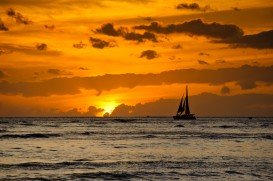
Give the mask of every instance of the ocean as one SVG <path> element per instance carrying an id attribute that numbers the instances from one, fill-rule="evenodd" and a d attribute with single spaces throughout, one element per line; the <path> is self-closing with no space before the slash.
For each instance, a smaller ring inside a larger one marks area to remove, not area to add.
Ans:
<path id="1" fill-rule="evenodd" d="M 273 118 L 255 118 L 251 119 L 245 118 L 199 118 L 195 121 L 175 121 L 171 118 L 0 118 L 0 180 L 222 180 L 273 180 Z"/>

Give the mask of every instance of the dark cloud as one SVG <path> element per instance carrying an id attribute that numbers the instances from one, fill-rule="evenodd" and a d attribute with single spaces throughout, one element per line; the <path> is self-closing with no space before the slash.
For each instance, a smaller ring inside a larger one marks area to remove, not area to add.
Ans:
<path id="1" fill-rule="evenodd" d="M 81 40 L 79 43 L 73 44 L 73 47 L 79 49 L 85 48 L 87 45 L 88 44 L 84 44 Z"/>
<path id="2" fill-rule="evenodd" d="M 7 26 L 6 27 L 4 23 L 1 19 L 0 17 L 0 31 L 8 31 L 9 30 Z"/>
<path id="3" fill-rule="evenodd" d="M 183 48 L 182 45 L 178 44 L 171 47 L 174 49 L 182 49 Z"/>
<path id="4" fill-rule="evenodd" d="M 99 113 L 103 112 L 104 110 L 105 109 L 97 108 L 94 106 L 89 106 L 86 112 L 82 112 L 76 108 L 71 108 L 73 109 L 66 111 L 68 112 L 59 112 L 61 111 L 54 113 L 58 116 L 73 117 L 94 117 Z"/>
<path id="5" fill-rule="evenodd" d="M 222 85 L 231 82 L 235 82 L 244 89 L 254 88 L 253 86 L 258 82 L 265 83 L 265 85 L 273 85 L 273 66 L 263 67 L 245 65 L 237 68 L 204 69 L 199 70 L 195 69 L 182 69 L 166 71 L 156 74 L 151 73 L 147 74 L 136 74 L 132 73 L 124 74 L 108 74 L 100 76 L 86 77 L 69 77 L 71 78 L 62 77 L 36 82 L 8 82 L 4 81 L 0 82 L 0 94 L 15 95 L 20 94 L 24 96 L 39 96 L 62 95 L 68 94 L 72 95 L 81 93 L 82 89 L 98 91 L 98 95 L 104 91 L 108 91 L 119 88 L 133 88 L 139 86 L 155 86 L 187 83 L 188 84 L 192 83 L 201 84 Z"/>
<path id="6" fill-rule="evenodd" d="M 247 35 L 243 36 L 236 39 L 234 39 L 223 41 L 223 42 L 227 43 L 232 44 L 233 47 L 247 47 L 259 49 L 272 49 L 273 47 L 273 30 L 269 30 L 271 31 L 266 31 L 258 33 L 259 34 Z"/>
<path id="7" fill-rule="evenodd" d="M 236 7 L 231 8 L 235 11 L 240 11 L 242 10 L 237 7 Z"/>
<path id="8" fill-rule="evenodd" d="M 67 111 L 62 111 L 59 109 L 54 108 L 48 109 L 35 104 L 33 101 L 20 103 L 12 101 L 5 102 L 1 100 L 0 101 L 0 116 L 18 116 L 22 117 L 35 116 L 43 116 L 48 117 L 46 116 L 63 117 L 94 117 L 98 115 L 96 114 L 103 112 L 104 110 L 100 108 L 97 108 L 93 106 L 88 106 L 90 107 L 86 110 L 80 110 L 76 108 L 73 108 Z"/>
<path id="9" fill-rule="evenodd" d="M 47 49 L 47 44 L 43 43 L 40 43 L 36 44 L 36 49 L 40 51 L 48 50 Z"/>
<path id="10" fill-rule="evenodd" d="M 273 95 L 259 94 L 245 94 L 230 96 L 221 96 L 213 94 L 207 93 L 202 94 L 193 96 L 190 96 L 189 101 L 190 99 L 191 112 L 199 116 L 273 116 L 272 110 L 273 100 Z M 160 99 L 160 100 L 143 104 L 137 104 L 134 106 L 130 106 L 123 104 L 120 105 L 115 108 L 111 115 L 115 117 L 126 116 L 130 117 L 137 116 L 171 116 L 175 114 L 177 109 L 178 104 L 180 100 L 172 99 Z"/>
<path id="11" fill-rule="evenodd" d="M 128 116 L 133 114 L 133 112 L 132 112 L 135 108 L 135 106 L 131 106 L 123 104 L 121 104 L 115 108 L 112 112 L 111 116 L 115 117 L 124 116 Z M 149 115 L 151 114 L 147 114 L 145 116 Z"/>
<path id="12" fill-rule="evenodd" d="M 91 43 L 94 48 L 102 49 L 106 47 L 114 47 L 115 45 L 111 42 L 107 42 L 107 41 L 96 38 L 90 37 L 89 39 Z"/>
<path id="13" fill-rule="evenodd" d="M 90 70 L 88 68 L 84 67 L 79 67 L 80 70 Z"/>
<path id="14" fill-rule="evenodd" d="M 109 23 L 105 24 L 100 27 L 102 28 L 96 29 L 96 32 L 110 36 L 121 36 L 119 35 L 123 34 L 122 29 L 117 29 L 117 30 L 115 29 L 113 24 Z"/>
<path id="15" fill-rule="evenodd" d="M 200 52 L 199 55 L 200 56 L 210 56 L 210 54 L 204 52 Z"/>
<path id="16" fill-rule="evenodd" d="M 46 71 L 50 74 L 56 75 L 60 75 L 61 74 L 61 70 L 57 69 L 49 69 Z"/>
<path id="17" fill-rule="evenodd" d="M 103 112 L 105 110 L 101 108 L 97 108 L 94 106 L 89 106 L 88 111 L 85 113 L 83 114 L 86 116 L 95 116 L 99 113 Z"/>
<path id="18" fill-rule="evenodd" d="M 176 9 L 189 10 L 204 11 L 211 10 L 210 6 L 208 6 L 208 5 L 204 7 L 200 7 L 200 5 L 196 3 L 192 3 L 190 4 L 186 3 L 182 3 L 178 5 L 177 4 Z"/>
<path id="19" fill-rule="evenodd" d="M 53 56 L 60 56 L 62 53 L 59 51 L 52 50 L 44 51 L 37 51 L 37 47 L 21 45 L 13 44 L 4 43 L 0 43 L 0 50 L 7 53 L 17 52 L 22 53 L 29 55 L 36 55 Z"/>
<path id="20" fill-rule="evenodd" d="M 103 117 L 110 117 L 110 113 L 106 112 L 107 113 L 104 113 Z"/>
<path id="21" fill-rule="evenodd" d="M 122 37 L 126 40 L 131 40 L 135 41 L 142 42 L 145 40 L 149 40 L 155 42 L 157 42 L 157 38 L 156 38 L 155 34 L 154 34 L 150 32 L 145 32 L 142 34 L 135 32 L 129 32 L 129 30 L 127 28 L 121 27 L 117 29 L 115 29 L 113 24 L 109 23 L 102 25 L 101 28 L 97 29 L 96 30 L 97 33 L 106 34 L 104 35 L 113 36 L 118 36 Z"/>
<path id="22" fill-rule="evenodd" d="M 230 92 L 230 88 L 226 86 L 224 86 L 222 87 L 220 92 L 222 93 L 220 94 L 229 94 Z"/>
<path id="23" fill-rule="evenodd" d="M 123 35 L 124 39 L 129 40 L 134 40 L 139 42 L 143 42 L 145 39 L 148 40 L 155 42 L 157 42 L 157 38 L 156 38 L 155 34 L 148 32 L 144 32 L 144 34 L 140 34 L 135 32 L 131 32 L 127 33 L 124 33 Z"/>
<path id="24" fill-rule="evenodd" d="M 151 60 L 149 59 L 154 59 L 160 56 L 158 54 L 156 51 L 152 50 L 147 50 L 145 51 L 144 51 L 141 53 L 140 58 L 145 58 Z"/>
<path id="25" fill-rule="evenodd" d="M 48 68 L 47 73 L 58 76 L 61 75 L 73 75 L 69 72 L 68 72 L 58 69 L 49 69 Z"/>
<path id="26" fill-rule="evenodd" d="M 45 29 L 52 30 L 56 29 L 55 28 L 55 25 L 44 25 Z"/>
<path id="27" fill-rule="evenodd" d="M 11 8 L 7 10 L 6 13 L 9 17 L 11 17 L 15 19 L 17 23 L 27 25 L 32 23 L 33 22 L 28 19 L 29 18 L 24 17 L 21 13 L 15 11 L 15 10 Z"/>
<path id="28" fill-rule="evenodd" d="M 158 22 L 154 22 L 149 25 L 145 25 L 135 26 L 134 28 L 163 34 L 180 33 L 184 33 L 192 35 L 204 36 L 212 38 L 221 39 L 218 41 L 213 41 L 216 43 L 225 43 L 230 44 L 233 48 L 240 47 L 247 47 L 259 49 L 267 49 L 265 48 L 272 49 L 273 47 L 273 30 L 266 31 L 251 35 L 245 35 L 242 29 L 235 25 L 229 24 L 220 24 L 215 22 L 213 23 L 204 23 L 202 20 L 198 19 L 194 20 L 180 24 L 170 24 L 166 26 L 161 26 Z"/>
<path id="29" fill-rule="evenodd" d="M 150 21 L 149 22 L 153 21 L 153 18 L 151 17 L 141 17 L 140 15 L 140 18 L 146 21 Z"/>
<path id="30" fill-rule="evenodd" d="M 204 23 L 202 20 L 198 19 L 194 20 L 180 24 L 170 24 L 166 26 L 161 26 L 158 22 L 154 22 L 147 26 L 148 25 L 142 25 L 133 27 L 136 29 L 145 30 L 149 31 L 163 34 L 180 33 L 186 33 L 192 35 L 204 36 L 213 38 L 226 39 L 237 39 L 237 38 L 242 36 L 244 31 L 235 25 L 227 24 L 229 25 L 220 24 L 215 22 L 213 23 Z"/>
<path id="31" fill-rule="evenodd" d="M 219 64 L 223 64 L 228 63 L 224 60 L 220 59 L 218 60 L 216 60 L 215 63 Z"/>
<path id="32" fill-rule="evenodd" d="M 0 71 L 0 79 L 4 78 L 5 76 L 4 72 L 1 70 Z"/>
<path id="33" fill-rule="evenodd" d="M 256 82 L 255 82 L 251 80 L 241 80 L 237 82 L 237 86 L 238 85 L 244 90 L 252 89 L 256 87 L 257 87 L 257 86 Z"/>
<path id="34" fill-rule="evenodd" d="M 209 65 L 209 63 L 205 61 L 201 60 L 198 60 L 198 63 L 202 65 Z"/>

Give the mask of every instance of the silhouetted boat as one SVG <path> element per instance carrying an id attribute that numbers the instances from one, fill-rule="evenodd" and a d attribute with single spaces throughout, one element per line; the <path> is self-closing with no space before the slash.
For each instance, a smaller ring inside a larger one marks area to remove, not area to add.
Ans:
<path id="1" fill-rule="evenodd" d="M 184 100 L 184 94 L 183 97 L 181 99 L 178 109 L 177 114 L 174 116 L 172 117 L 176 120 L 196 120 L 196 118 L 193 113 L 192 115 L 190 112 L 189 103 L 188 92 L 188 88 L 186 85 L 186 97 Z"/>

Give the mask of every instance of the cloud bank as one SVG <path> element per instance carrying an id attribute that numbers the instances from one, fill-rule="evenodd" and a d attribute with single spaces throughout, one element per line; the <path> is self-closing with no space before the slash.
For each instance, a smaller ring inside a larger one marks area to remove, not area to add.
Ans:
<path id="1" fill-rule="evenodd" d="M 76 77 L 66 78 L 64 77 L 51 79 L 39 82 L 10 82 L 4 81 L 0 82 L 0 94 L 15 95 L 20 94 L 24 96 L 40 96 L 63 95 L 69 94 L 72 95 L 81 93 L 81 89 L 92 90 L 98 90 L 98 95 L 104 91 L 108 91 L 119 88 L 133 88 L 139 86 L 159 86 L 163 84 L 168 85 L 178 83 L 205 83 L 215 85 L 219 85 L 231 82 L 236 82 L 243 89 L 252 89 L 256 87 L 256 82 L 263 82 L 267 85 L 271 85 L 273 82 L 273 66 L 263 67 L 245 65 L 237 68 L 223 68 L 215 70 L 213 69 L 204 69 L 200 70 L 194 69 L 182 69 L 166 71 L 156 74 L 151 73 L 147 74 L 136 74 L 132 73 L 122 74 L 108 74 L 100 76 L 86 77 Z"/>
<path id="2" fill-rule="evenodd" d="M 144 30 L 161 34 L 182 33 L 198 36 L 204 36 L 210 38 L 219 39 L 212 42 L 221 43 L 226 43 L 232 45 L 232 47 L 247 47 L 259 49 L 266 49 L 264 48 L 273 49 L 273 30 L 261 32 L 257 34 L 248 35 L 244 35 L 244 31 L 236 25 L 228 24 L 222 24 L 214 22 L 215 23 L 204 23 L 202 20 L 198 19 L 178 24 L 171 24 L 164 26 L 161 25 L 157 22 L 153 22 L 149 25 L 143 25 L 133 27 L 139 30 Z"/>
<path id="3" fill-rule="evenodd" d="M 152 41 L 153 42 L 157 42 L 157 38 L 156 38 L 155 34 L 154 34 L 150 32 L 144 32 L 143 34 L 134 32 L 130 32 L 127 28 L 121 27 L 117 29 L 115 29 L 113 24 L 109 23 L 102 25 L 101 28 L 96 29 L 96 31 L 95 32 L 103 34 L 110 36 L 118 37 L 118 36 L 122 37 L 126 40 L 130 40 L 134 41 L 143 42 L 146 40 Z"/>
<path id="4" fill-rule="evenodd" d="M 230 96 L 221 96 L 213 94 L 207 93 L 202 94 L 190 97 L 190 102 L 191 112 L 196 114 L 198 116 L 273 116 L 272 110 L 273 106 L 273 95 L 255 94 L 245 94 Z M 122 104 L 116 107 L 112 113 L 111 116 L 117 117 L 122 116 L 172 116 L 175 114 L 180 100 L 178 99 L 160 99 L 160 100 L 143 104 L 140 103 L 133 106 Z"/>

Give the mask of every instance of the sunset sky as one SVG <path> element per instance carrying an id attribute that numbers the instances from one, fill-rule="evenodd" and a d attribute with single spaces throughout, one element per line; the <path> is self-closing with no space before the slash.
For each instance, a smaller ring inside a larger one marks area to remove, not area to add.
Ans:
<path id="1" fill-rule="evenodd" d="M 235 115 L 273 116 L 273 0 L 199 0 L 193 1 L 167 0 L 0 0 L 0 116 L 103 116 L 106 112 L 115 116 L 175 115 L 177 103 L 185 90 L 185 85 L 189 86 L 191 106 L 193 112 L 200 116 Z"/>

